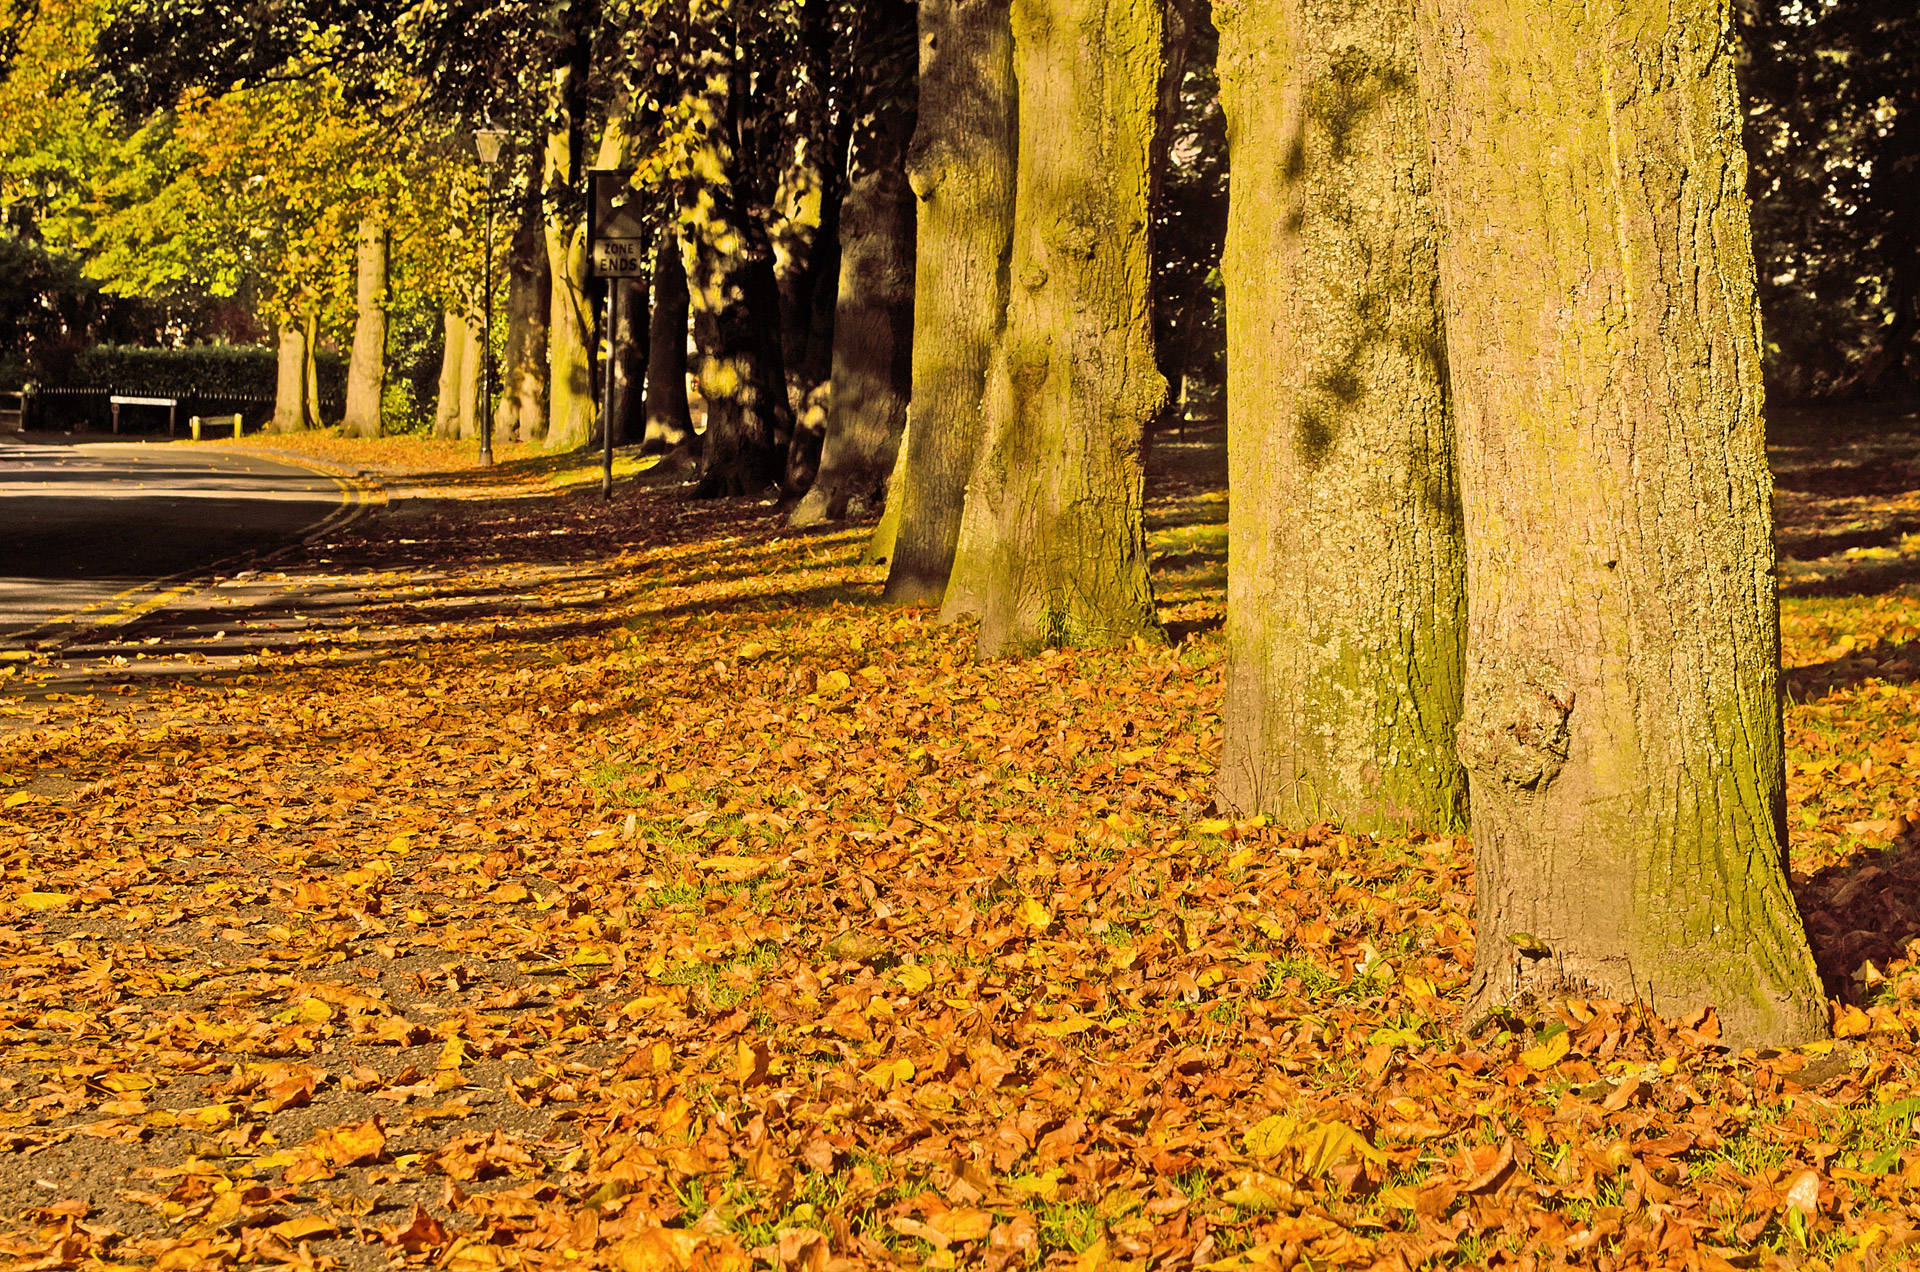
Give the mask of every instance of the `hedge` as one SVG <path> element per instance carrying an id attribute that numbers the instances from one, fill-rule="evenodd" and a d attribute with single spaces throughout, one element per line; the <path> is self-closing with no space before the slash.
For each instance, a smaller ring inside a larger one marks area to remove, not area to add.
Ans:
<path id="1" fill-rule="evenodd" d="M 106 428 L 110 417 L 108 395 L 181 398 L 180 416 L 240 411 L 252 422 L 270 413 L 277 386 L 277 358 L 273 350 L 256 346 L 208 345 L 174 349 L 102 345 L 78 355 L 63 373 L 39 383 L 30 426 L 37 429 Z M 339 355 L 321 350 L 315 361 L 323 416 L 337 417 L 344 408 L 346 367 Z M 149 431 L 158 425 L 143 416 L 122 420 L 128 431 Z"/>

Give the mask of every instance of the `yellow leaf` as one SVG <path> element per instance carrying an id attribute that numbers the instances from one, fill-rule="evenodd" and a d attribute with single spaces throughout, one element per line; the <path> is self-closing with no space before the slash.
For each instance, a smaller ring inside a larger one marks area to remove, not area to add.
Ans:
<path id="1" fill-rule="evenodd" d="M 1233 823 L 1227 819 L 1204 819 L 1195 823 L 1193 827 L 1195 832 L 1202 835 L 1221 836 L 1232 827 Z"/>
<path id="2" fill-rule="evenodd" d="M 15 903 L 28 910 L 43 911 L 58 908 L 72 902 L 72 897 L 66 893 L 33 891 L 21 894 L 15 898 Z"/>
<path id="3" fill-rule="evenodd" d="M 937 1229 L 951 1241 L 967 1241 L 984 1239 L 991 1231 L 994 1221 L 992 1214 L 986 1211 L 977 1209 L 956 1209 L 931 1217 L 929 1224 Z"/>
<path id="4" fill-rule="evenodd" d="M 1289 1147 L 1296 1124 L 1293 1118 L 1277 1115 L 1266 1118 L 1247 1131 L 1243 1139 L 1243 1147 L 1248 1157 L 1269 1158 L 1277 1156 Z"/>
<path id="5" fill-rule="evenodd" d="M 1052 1168 L 1041 1174 L 1015 1176 L 1009 1181 L 1015 1189 L 1032 1196 L 1043 1202 L 1050 1203 L 1056 1199 L 1065 1173 L 1062 1168 Z"/>
<path id="6" fill-rule="evenodd" d="M 1284 1182 L 1260 1172 L 1247 1172 L 1239 1177 L 1235 1187 L 1221 1195 L 1224 1200 L 1245 1211 L 1264 1213 L 1278 1209 L 1293 1192 Z"/>
<path id="7" fill-rule="evenodd" d="M 930 987 L 933 979 L 931 972 L 925 968 L 917 965 L 908 965 L 897 968 L 894 974 L 897 983 L 909 992 L 918 993 Z"/>
<path id="8" fill-rule="evenodd" d="M 331 1221 L 318 1215 L 305 1215 L 271 1226 L 268 1230 L 288 1243 L 320 1236 L 338 1235 L 338 1226 Z"/>
<path id="9" fill-rule="evenodd" d="M 158 1085 L 157 1079 L 150 1075 L 137 1073 L 116 1073 L 102 1076 L 95 1080 L 103 1089 L 123 1094 L 151 1089 Z"/>
<path id="10" fill-rule="evenodd" d="M 7 796 L 4 801 L 0 803 L 5 809 L 12 809 L 33 802 L 38 802 L 40 797 L 30 792 L 20 791 Z"/>
<path id="11" fill-rule="evenodd" d="M 1533 1070 L 1542 1071 L 1552 1068 L 1569 1054 L 1571 1043 L 1570 1031 L 1562 1031 L 1538 1046 L 1522 1051 L 1519 1058 L 1524 1065 Z"/>
<path id="12" fill-rule="evenodd" d="M 1020 910 L 1020 917 L 1026 924 L 1037 929 L 1044 929 L 1052 923 L 1052 915 L 1045 906 L 1030 896 L 1023 900 Z"/>
<path id="13" fill-rule="evenodd" d="M 884 1092 L 895 1086 L 908 1081 L 914 1076 L 915 1067 L 911 1061 L 903 1058 L 892 1061 L 884 1061 L 874 1066 L 864 1075 Z"/>
<path id="14" fill-rule="evenodd" d="M 1101 1022 L 1089 1017 L 1077 1015 L 1061 1019 L 1041 1022 L 1034 1026 L 1035 1031 L 1047 1037 L 1058 1038 L 1081 1033 L 1094 1028 Z"/>
<path id="15" fill-rule="evenodd" d="M 1836 1011 L 1834 1019 L 1833 1031 L 1836 1037 L 1843 1038 L 1862 1036 L 1870 1032 L 1872 1025 L 1871 1018 L 1858 1006 L 1848 1005 Z"/>
<path id="16" fill-rule="evenodd" d="M 837 669 L 828 673 L 819 680 L 819 691 L 823 693 L 841 693 L 847 690 L 851 684 L 851 678 L 843 671 Z"/>
<path id="17" fill-rule="evenodd" d="M 716 856 L 700 860 L 697 865 L 704 870 L 731 872 L 756 868 L 762 864 L 762 859 L 742 856 Z"/>
<path id="18" fill-rule="evenodd" d="M 377 1116 L 367 1121 L 341 1126 L 320 1133 L 312 1142 L 311 1146 L 315 1153 L 329 1163 L 342 1166 L 353 1166 L 377 1160 L 384 1151 L 386 1140 L 382 1119 Z"/>

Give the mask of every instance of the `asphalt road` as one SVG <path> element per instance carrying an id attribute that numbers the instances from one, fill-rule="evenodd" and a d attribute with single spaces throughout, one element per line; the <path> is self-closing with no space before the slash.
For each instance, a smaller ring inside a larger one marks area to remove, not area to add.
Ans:
<path id="1" fill-rule="evenodd" d="M 139 444 L 76 444 L 24 439 L 19 434 L 0 436 L 0 639 L 102 603 L 142 585 L 209 566 L 219 560 L 281 545 L 340 510 L 343 490 L 334 480 L 305 469 L 252 456 Z"/>

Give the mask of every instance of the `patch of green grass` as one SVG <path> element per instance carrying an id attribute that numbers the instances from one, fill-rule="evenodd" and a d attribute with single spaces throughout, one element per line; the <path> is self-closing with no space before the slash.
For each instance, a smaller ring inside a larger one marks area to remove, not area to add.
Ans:
<path id="1" fill-rule="evenodd" d="M 1041 1204 L 1035 1217 L 1042 1255 L 1057 1250 L 1066 1250 L 1078 1255 L 1094 1244 L 1104 1233 L 1105 1225 L 1094 1204 L 1083 1201 L 1058 1201 Z"/>

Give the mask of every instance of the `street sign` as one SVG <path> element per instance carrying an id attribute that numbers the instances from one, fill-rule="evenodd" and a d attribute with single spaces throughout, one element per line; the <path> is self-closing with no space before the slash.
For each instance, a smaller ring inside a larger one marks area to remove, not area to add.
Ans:
<path id="1" fill-rule="evenodd" d="M 592 276 L 600 278 L 644 278 L 650 263 L 650 235 L 638 193 L 631 187 L 631 173 L 625 170 L 595 169 L 590 171 L 591 211 L 589 242 L 589 257 Z"/>

